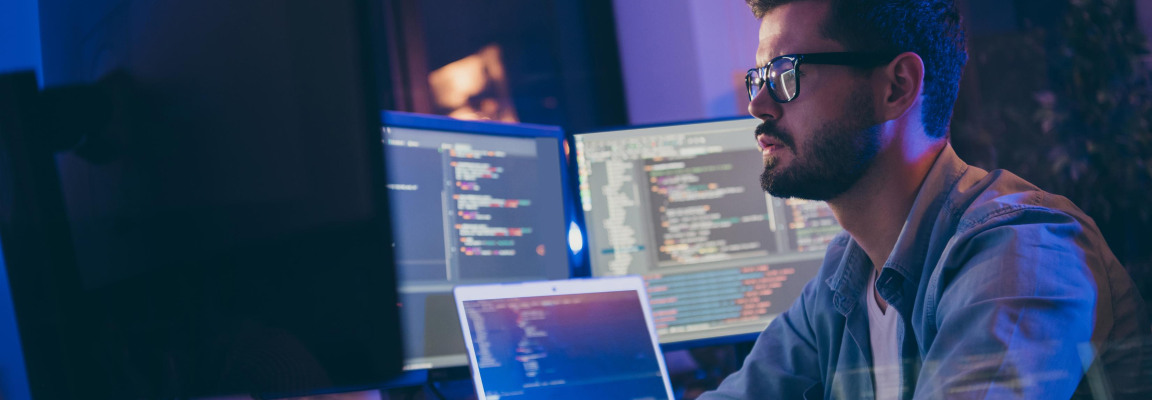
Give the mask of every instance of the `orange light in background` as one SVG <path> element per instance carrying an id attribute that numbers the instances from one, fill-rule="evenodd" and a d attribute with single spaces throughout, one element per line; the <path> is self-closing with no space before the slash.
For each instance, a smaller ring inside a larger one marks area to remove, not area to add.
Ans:
<path id="1" fill-rule="evenodd" d="M 430 73 L 428 78 L 434 102 L 439 109 L 437 113 L 461 120 L 492 120 L 508 122 L 519 122 L 518 117 L 512 102 L 503 65 L 501 59 L 501 51 L 498 45 L 488 45 L 472 55 L 444 66 Z"/>

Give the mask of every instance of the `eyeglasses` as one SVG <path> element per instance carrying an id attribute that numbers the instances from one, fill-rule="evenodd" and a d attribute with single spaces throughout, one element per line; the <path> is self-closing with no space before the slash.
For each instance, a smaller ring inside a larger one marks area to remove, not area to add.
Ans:
<path id="1" fill-rule="evenodd" d="M 889 63 L 901 53 L 843 52 L 819 53 L 786 55 L 774 58 L 765 66 L 748 70 L 746 77 L 746 84 L 750 101 L 754 99 L 767 83 L 769 93 L 777 103 L 787 103 L 793 100 L 798 96 L 800 88 L 799 69 L 802 64 L 837 65 L 866 68 L 875 67 Z"/>

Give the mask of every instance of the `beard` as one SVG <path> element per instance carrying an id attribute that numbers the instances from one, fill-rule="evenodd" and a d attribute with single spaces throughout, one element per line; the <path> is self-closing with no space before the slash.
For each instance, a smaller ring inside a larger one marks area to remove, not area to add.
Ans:
<path id="1" fill-rule="evenodd" d="M 846 192 L 865 174 L 876 158 L 880 147 L 880 128 L 871 113 L 873 109 L 872 99 L 864 89 L 852 94 L 845 116 L 838 120 L 830 121 L 816 129 L 804 148 L 797 148 L 792 135 L 771 121 L 762 124 L 756 129 L 757 135 L 765 134 L 780 140 L 794 155 L 791 165 L 786 167 L 780 166 L 778 157 L 769 156 L 760 178 L 762 187 L 767 193 L 780 198 L 796 198 L 820 201 L 832 200 Z"/>

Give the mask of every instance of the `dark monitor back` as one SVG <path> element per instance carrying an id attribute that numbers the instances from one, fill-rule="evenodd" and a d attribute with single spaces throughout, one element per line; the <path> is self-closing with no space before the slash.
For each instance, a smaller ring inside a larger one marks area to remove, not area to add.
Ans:
<path id="1" fill-rule="evenodd" d="M 15 300 L 19 319 L 47 311 L 59 317 L 43 324 L 20 324 L 34 397 L 193 397 L 223 393 L 302 393 L 381 381 L 398 372 L 402 360 L 384 165 L 372 65 L 374 1 L 246 0 L 154 1 L 44 0 L 40 2 L 46 86 L 94 82 L 116 69 L 127 73 L 133 105 L 103 142 L 99 158 L 64 151 L 56 157 L 74 263 L 36 281 L 11 281 L 13 288 L 42 286 L 40 293 L 24 288 Z M 53 336 L 72 347 L 51 351 Z"/>

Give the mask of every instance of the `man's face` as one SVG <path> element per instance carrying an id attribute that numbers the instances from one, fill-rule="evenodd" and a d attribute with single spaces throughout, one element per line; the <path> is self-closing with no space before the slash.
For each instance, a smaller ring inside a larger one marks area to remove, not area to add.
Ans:
<path id="1" fill-rule="evenodd" d="M 874 93 L 869 75 L 857 69 L 841 66 L 802 64 L 799 69 L 800 91 L 795 99 L 785 104 L 776 103 L 765 89 L 749 104 L 751 114 L 764 121 L 756 130 L 756 136 L 763 153 L 764 169 L 760 179 L 764 190 L 776 197 L 794 197 L 815 200 L 833 200 L 850 189 L 866 172 L 880 148 L 880 129 L 877 122 Z M 820 31 L 828 12 L 828 1 L 802 1 L 781 6 L 765 15 L 761 24 L 757 62 L 761 67 L 780 55 L 845 51 L 843 45 L 823 37 Z"/>

